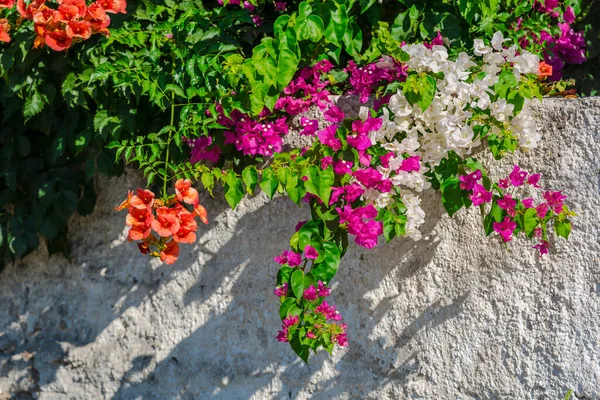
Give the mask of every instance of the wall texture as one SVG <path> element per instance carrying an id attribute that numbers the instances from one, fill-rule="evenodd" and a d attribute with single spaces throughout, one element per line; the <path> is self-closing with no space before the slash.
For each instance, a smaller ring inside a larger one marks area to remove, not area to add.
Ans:
<path id="1" fill-rule="evenodd" d="M 548 99 L 539 110 L 544 139 L 540 149 L 502 161 L 496 171 L 506 173 L 516 159 L 524 168 L 541 172 L 546 185 L 567 192 L 572 208 L 579 213 L 570 242 L 559 241 L 553 254 L 541 260 L 525 242 L 511 243 L 509 252 L 497 241 L 484 238 L 477 210 L 461 211 L 452 219 L 444 216 L 434 193 L 425 200 L 428 216 L 422 241 L 397 240 L 369 251 L 352 246 L 342 263 L 332 295 L 349 325 L 350 346 L 329 357 L 319 353 L 308 366 L 297 360 L 289 347 L 276 342 L 278 299 L 271 294 L 277 268 L 271 257 L 284 249 L 297 221 L 309 214 L 282 197 L 270 202 L 262 195 L 246 200 L 233 212 L 224 201 L 203 196 L 212 222 L 201 229 L 195 246 L 185 246 L 179 262 L 173 266 L 161 265 L 139 255 L 136 248 L 125 241 L 124 215 L 111 210 L 141 180 L 133 173 L 119 179 L 98 179 L 99 202 L 93 216 L 72 218 L 72 262 L 40 251 L 5 269 L 0 278 L 0 398 L 23 399 L 201 399 L 291 398 L 456 399 L 562 399 L 570 387 L 578 399 L 600 399 L 600 99 Z"/>

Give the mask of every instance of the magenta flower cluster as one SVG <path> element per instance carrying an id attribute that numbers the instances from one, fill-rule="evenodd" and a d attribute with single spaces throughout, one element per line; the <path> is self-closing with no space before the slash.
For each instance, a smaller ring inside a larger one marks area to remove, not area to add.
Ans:
<path id="1" fill-rule="evenodd" d="M 530 31 L 519 39 L 519 43 L 522 48 L 526 48 L 531 43 L 540 44 L 544 46 L 544 50 L 543 55 L 546 63 L 552 66 L 552 74 L 550 81 L 557 81 L 562 78 L 562 74 L 565 64 L 582 64 L 586 59 L 586 45 L 583 32 L 574 30 L 571 26 L 575 19 L 574 10 L 568 5 L 563 13 L 558 0 L 543 0 L 535 2 L 534 7 L 537 11 L 547 14 L 551 18 L 564 21 L 558 23 L 560 30 L 560 34 L 555 36 L 544 30 L 540 32 L 539 36 L 535 33 Z M 516 29 L 522 29 L 521 22 L 519 18 Z"/>
<path id="2" fill-rule="evenodd" d="M 330 295 L 330 290 L 323 282 L 319 280 L 316 287 L 312 285 L 305 289 L 303 293 L 302 300 L 317 306 L 308 307 L 306 312 L 312 308 L 312 313 L 315 318 L 310 319 L 313 323 L 307 322 L 307 317 L 301 320 L 298 315 L 289 315 L 282 320 L 282 325 L 281 330 L 277 332 L 276 339 L 280 342 L 289 342 L 290 336 L 294 331 L 302 327 L 305 327 L 305 337 L 312 340 L 317 340 L 324 335 L 330 337 L 331 342 L 341 346 L 348 346 L 348 340 L 346 330 L 348 325 L 344 324 L 335 324 L 343 319 L 341 314 L 337 310 L 335 305 L 331 305 L 324 299 Z M 281 286 L 276 288 L 274 294 L 280 297 L 286 297 L 289 284 L 285 283 Z"/>
<path id="3" fill-rule="evenodd" d="M 534 209 L 536 217 L 542 220 L 547 216 L 549 212 L 553 212 L 557 215 L 563 213 L 564 201 L 567 197 L 559 191 L 543 191 L 538 205 L 532 197 L 522 199 L 514 198 L 509 190 L 513 191 L 520 187 L 527 186 L 536 189 L 541 189 L 540 182 L 541 174 L 531 174 L 522 169 L 518 165 L 514 165 L 508 177 L 500 179 L 497 185 L 500 196 L 493 197 L 492 192 L 485 189 L 479 182 L 482 178 L 482 173 L 478 170 L 459 177 L 461 189 L 472 192 L 469 197 L 475 206 L 492 202 L 507 213 L 501 222 L 492 222 L 493 229 L 505 243 L 510 242 L 514 237 L 514 232 L 517 227 L 518 214 L 525 214 L 528 209 Z M 542 234 L 541 228 L 535 228 L 535 236 L 540 238 L 540 242 L 532 247 L 539 251 L 540 256 L 548 253 L 549 244 L 546 240 L 541 238 Z M 517 208 L 522 204 L 521 211 Z"/>
<path id="4" fill-rule="evenodd" d="M 347 226 L 349 233 L 355 236 L 355 242 L 369 250 L 377 245 L 378 237 L 383 234 L 383 223 L 375 220 L 378 213 L 372 203 L 361 207 L 353 208 L 349 204 L 341 208 L 337 207 L 336 210 L 340 216 L 340 224 Z"/>
<path id="5" fill-rule="evenodd" d="M 288 133 L 289 129 L 287 122 L 287 118 L 283 117 L 273 120 L 267 120 L 266 118 L 270 113 L 266 109 L 261 116 L 261 120 L 257 121 L 235 109 L 231 114 L 230 118 L 220 115 L 218 121 L 221 125 L 225 126 L 230 129 L 224 132 L 225 140 L 225 144 L 233 144 L 237 150 L 242 152 L 245 155 L 255 156 L 259 155 L 266 156 L 270 156 L 282 150 L 282 137 Z"/>
<path id="6" fill-rule="evenodd" d="M 403 82 L 407 76 L 407 67 L 390 57 L 387 56 L 378 62 L 359 67 L 352 61 L 348 62 L 348 66 L 345 70 L 349 75 L 349 81 L 352 87 L 349 93 L 358 95 L 362 103 L 366 103 L 375 90 L 384 84 L 395 82 Z"/>

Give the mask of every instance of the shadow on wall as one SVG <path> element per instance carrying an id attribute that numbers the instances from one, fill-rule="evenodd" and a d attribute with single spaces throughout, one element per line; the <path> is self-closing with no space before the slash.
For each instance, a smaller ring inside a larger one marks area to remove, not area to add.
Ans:
<path id="1" fill-rule="evenodd" d="M 284 197 L 266 203 L 255 198 L 255 210 L 231 212 L 223 201 L 208 199 L 206 205 L 213 219 L 208 227 L 200 227 L 198 245 L 183 247 L 181 260 L 173 266 L 153 266 L 127 241 L 112 244 L 110 258 L 103 257 L 111 240 L 122 235 L 124 214 L 115 215 L 100 204 L 93 216 L 74 221 L 74 265 L 52 257 L 53 271 L 47 274 L 28 264 L 48 264 L 47 260 L 27 261 L 11 280 L 20 282 L 8 289 L 0 280 L 0 298 L 9 308 L 0 312 L 0 378 L 1 389 L 11 389 L 17 399 L 34 398 L 36 392 L 66 393 L 74 382 L 63 382 L 65 375 L 82 387 L 90 384 L 115 399 L 222 398 L 274 397 L 294 398 L 299 387 L 306 386 L 329 360 L 324 352 L 312 358 L 308 367 L 299 361 L 288 346 L 276 342 L 274 337 L 279 324 L 277 299 L 272 294 L 277 267 L 271 258 L 284 249 L 297 221 L 306 218 L 308 212 L 296 208 Z M 429 247 L 406 240 L 397 240 L 366 252 L 353 246 L 343 260 L 336 279 L 341 281 L 332 294 L 332 300 L 342 312 L 352 309 L 347 318 L 350 339 L 360 337 L 335 361 L 337 370 L 344 369 L 344 382 L 333 376 L 319 380 L 319 397 L 327 398 L 342 394 L 357 396 L 366 394 L 347 382 L 369 378 L 371 389 L 391 383 L 399 385 L 420 367 L 414 348 L 405 345 L 423 328 L 432 329 L 457 315 L 468 293 L 446 306 L 434 303 L 405 328 L 395 341 L 384 346 L 368 338 L 394 301 L 394 297 L 387 298 L 370 308 L 363 295 L 375 289 L 388 274 L 396 274 L 393 280 L 399 286 L 429 263 L 438 244 L 434 239 Z M 431 234 L 442 215 L 440 208 L 427 211 L 428 220 L 422 230 L 425 236 Z M 172 344 L 162 342 L 182 326 L 193 328 Z M 380 351 L 396 354 L 397 359 L 384 364 L 377 356 Z M 115 359 L 130 368 L 120 371 L 109 364 Z M 100 335 L 107 335 L 109 348 L 97 344 Z M 165 292 L 180 290 L 180 295 L 166 300 Z M 83 346 L 90 348 L 87 360 L 82 361 Z M 111 356 L 103 353 L 108 349 L 125 354 Z M 440 204 L 434 199 L 424 198 L 424 204 Z M 118 204 L 119 199 L 106 199 L 104 203 Z M 401 265 L 390 253 L 402 255 Z M 355 285 L 359 290 L 343 290 L 348 285 Z M 176 301 L 161 307 L 161 301 Z M 127 354 L 127 348 L 139 349 Z"/>

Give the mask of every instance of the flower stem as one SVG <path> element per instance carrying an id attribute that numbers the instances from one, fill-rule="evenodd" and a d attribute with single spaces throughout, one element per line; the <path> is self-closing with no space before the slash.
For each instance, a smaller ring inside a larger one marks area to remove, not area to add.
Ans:
<path id="1" fill-rule="evenodd" d="M 176 93 L 172 92 L 171 108 L 170 125 L 172 127 L 169 131 L 169 134 L 167 142 L 167 146 L 165 164 L 165 173 L 163 177 L 163 197 L 166 201 L 168 197 L 167 194 L 168 169 L 168 165 L 170 153 L 170 145 L 174 128 L 173 126 L 174 122 L 175 112 L 175 94 Z"/>

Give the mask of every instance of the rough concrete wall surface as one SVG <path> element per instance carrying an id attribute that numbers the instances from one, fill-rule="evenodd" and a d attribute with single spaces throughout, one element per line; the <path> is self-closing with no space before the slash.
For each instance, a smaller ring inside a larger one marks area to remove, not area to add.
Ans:
<path id="1" fill-rule="evenodd" d="M 498 240 L 485 238 L 477 209 L 462 210 L 452 219 L 443 213 L 435 192 L 425 197 L 427 220 L 422 241 L 396 240 L 368 251 L 352 245 L 342 263 L 331 294 L 349 326 L 350 347 L 316 355 L 307 366 L 297 359 L 288 345 L 277 343 L 278 299 L 272 294 L 277 266 L 271 259 L 285 248 L 298 220 L 306 219 L 309 212 L 280 197 L 269 202 L 263 194 L 243 201 L 233 212 L 221 197 L 202 196 L 212 222 L 200 228 L 196 245 L 182 247 L 182 256 L 174 266 L 163 265 L 140 255 L 136 247 L 126 241 L 125 214 L 111 210 L 125 197 L 128 189 L 143 185 L 140 177 L 132 173 L 117 179 L 98 179 L 98 204 L 92 216 L 72 218 L 72 262 L 41 250 L 4 270 L 0 276 L 0 391 L 19 399 L 271 399 L 347 399 L 562 399 L 571 387 L 578 399 L 600 399 L 600 99 L 547 99 L 539 109 L 539 122 L 544 138 L 539 149 L 494 163 L 488 156 L 481 156 L 497 175 L 509 172 L 515 160 L 526 170 L 541 172 L 546 187 L 565 190 L 572 208 L 579 213 L 569 242 L 558 240 L 552 254 L 540 259 L 527 241 L 510 242 L 508 252 Z"/>

